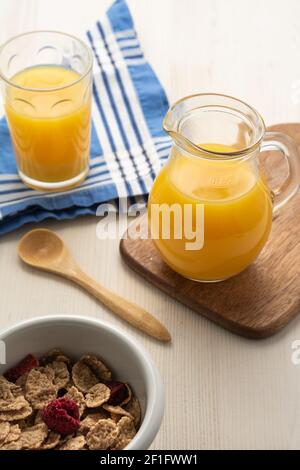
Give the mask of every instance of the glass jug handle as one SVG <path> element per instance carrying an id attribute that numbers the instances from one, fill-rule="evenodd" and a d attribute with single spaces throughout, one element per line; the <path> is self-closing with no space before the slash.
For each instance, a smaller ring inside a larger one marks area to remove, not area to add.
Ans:
<path id="1" fill-rule="evenodd" d="M 296 144 L 288 135 L 278 132 L 266 132 L 264 139 L 261 146 L 261 151 L 280 151 L 285 158 L 288 168 L 288 175 L 282 184 L 278 187 L 272 189 L 274 200 L 273 214 L 277 215 L 278 210 L 290 200 L 297 192 L 299 188 L 300 168 L 300 155 Z"/>

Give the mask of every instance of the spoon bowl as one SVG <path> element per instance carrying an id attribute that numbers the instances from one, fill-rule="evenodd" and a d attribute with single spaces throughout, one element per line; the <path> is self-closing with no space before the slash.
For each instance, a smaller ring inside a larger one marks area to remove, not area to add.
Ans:
<path id="1" fill-rule="evenodd" d="M 19 244 L 18 251 L 20 258 L 26 263 L 35 267 L 47 266 L 54 262 L 60 261 L 65 251 L 65 246 L 62 240 L 52 231 L 44 229 L 37 229 L 26 234 L 21 240 Z"/>

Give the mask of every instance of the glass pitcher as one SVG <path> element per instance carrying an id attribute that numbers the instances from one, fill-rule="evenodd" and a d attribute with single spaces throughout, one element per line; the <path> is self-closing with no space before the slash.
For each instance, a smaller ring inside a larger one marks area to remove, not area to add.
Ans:
<path id="1" fill-rule="evenodd" d="M 216 94 L 198 94 L 181 99 L 170 108 L 164 120 L 163 127 L 173 139 L 173 144 L 168 161 L 155 180 L 149 199 L 148 212 L 152 238 L 164 261 L 174 270 L 186 278 L 204 282 L 214 282 L 227 279 L 243 271 L 260 253 L 267 241 L 271 230 L 273 214 L 297 192 L 299 184 L 299 155 L 296 145 L 288 136 L 275 132 L 266 132 L 264 121 L 257 111 L 240 100 L 228 96 Z M 278 149 L 285 158 L 288 165 L 288 175 L 283 184 L 276 189 L 269 189 L 260 164 L 260 152 Z"/>

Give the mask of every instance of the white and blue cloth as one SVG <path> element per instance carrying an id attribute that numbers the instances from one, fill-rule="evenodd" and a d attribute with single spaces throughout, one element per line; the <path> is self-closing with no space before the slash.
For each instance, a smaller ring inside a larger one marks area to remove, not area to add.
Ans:
<path id="1" fill-rule="evenodd" d="M 168 107 L 166 95 L 155 74 L 143 54 L 134 27 L 133 21 L 125 0 L 116 0 L 101 21 L 97 22 L 93 29 L 87 32 L 87 39 L 94 55 L 93 112 L 90 170 L 88 177 L 79 187 L 65 192 L 43 193 L 27 188 L 19 179 L 6 121 L 4 117 L 0 120 L 0 234 L 4 234 L 30 222 L 39 222 L 48 218 L 61 219 L 72 219 L 78 216 L 95 213 L 99 204 L 121 198 L 141 196 L 146 197 L 163 161 L 167 158 L 171 142 L 162 129 L 162 121 Z"/>

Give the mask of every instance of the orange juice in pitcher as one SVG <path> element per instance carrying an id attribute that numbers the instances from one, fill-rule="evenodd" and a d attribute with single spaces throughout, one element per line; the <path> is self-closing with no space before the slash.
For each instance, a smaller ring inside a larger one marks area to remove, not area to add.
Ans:
<path id="1" fill-rule="evenodd" d="M 170 109 L 164 121 L 164 127 L 174 140 L 168 161 L 155 180 L 149 199 L 149 219 L 153 240 L 162 257 L 171 268 L 183 276 L 197 281 L 210 282 L 224 280 L 241 272 L 258 256 L 268 239 L 271 230 L 273 210 L 283 204 L 298 189 L 297 176 L 297 151 L 292 142 L 285 136 L 277 133 L 265 134 L 264 122 L 257 112 L 242 102 L 233 98 L 220 95 L 197 95 L 182 100 Z M 290 166 L 289 183 L 273 194 L 260 170 L 259 159 L 261 145 L 266 149 L 277 147 L 284 153 Z"/>

